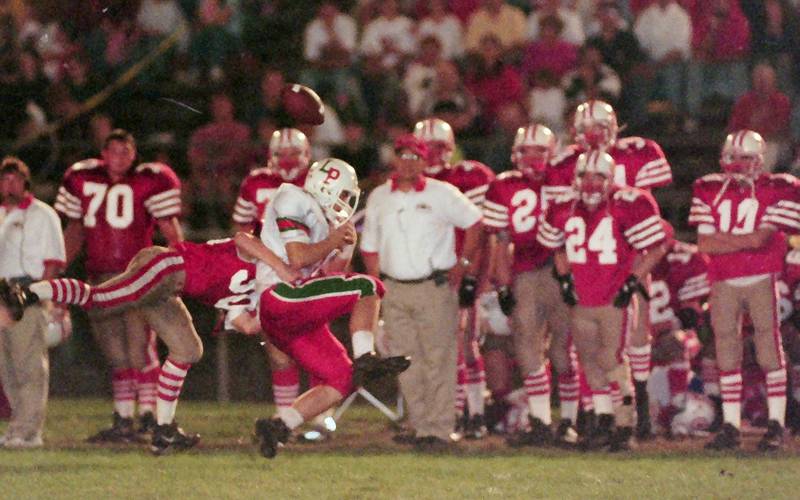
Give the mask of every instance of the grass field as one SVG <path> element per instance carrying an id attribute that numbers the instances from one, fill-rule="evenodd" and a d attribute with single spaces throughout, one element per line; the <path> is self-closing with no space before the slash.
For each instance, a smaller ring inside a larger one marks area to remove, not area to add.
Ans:
<path id="1" fill-rule="evenodd" d="M 345 414 L 333 439 L 323 444 L 290 444 L 273 460 L 262 459 L 249 440 L 254 419 L 270 412 L 264 405 L 182 402 L 178 410 L 183 426 L 204 435 L 200 446 L 188 453 L 154 458 L 142 447 L 100 447 L 83 443 L 84 438 L 109 422 L 108 403 L 96 400 L 53 400 L 50 405 L 46 430 L 46 449 L 33 451 L 0 450 L 0 498 L 96 499 L 115 498 L 315 498 L 644 498 L 797 498 L 800 494 L 800 447 L 792 442 L 792 450 L 773 457 L 750 452 L 722 455 L 703 453 L 701 441 L 648 443 L 635 453 L 614 456 L 553 450 L 508 450 L 497 436 L 477 443 L 459 443 L 447 454 L 422 454 L 392 443 L 386 420 L 371 407 L 353 407 Z M 752 450 L 755 437 L 749 439 L 746 448 Z"/>

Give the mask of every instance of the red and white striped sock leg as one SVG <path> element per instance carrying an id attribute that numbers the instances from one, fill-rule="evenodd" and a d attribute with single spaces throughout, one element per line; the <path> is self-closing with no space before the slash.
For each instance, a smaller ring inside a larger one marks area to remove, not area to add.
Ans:
<path id="1" fill-rule="evenodd" d="M 483 357 L 481 356 L 475 359 L 475 362 L 466 366 L 466 398 L 467 406 L 470 415 L 483 415 L 485 410 L 486 377 L 485 373 Z"/>
<path id="2" fill-rule="evenodd" d="M 732 425 L 738 429 L 741 427 L 742 378 L 741 370 L 734 370 L 732 371 L 720 371 L 720 386 L 722 399 L 723 417 L 724 422 Z"/>
<path id="3" fill-rule="evenodd" d="M 164 363 L 161 368 L 158 380 L 158 390 L 156 410 L 156 417 L 158 425 L 162 425 L 169 424 L 173 422 L 179 397 L 181 392 L 184 381 L 191 364 L 187 363 L 178 363 L 168 358 Z"/>
<path id="4" fill-rule="evenodd" d="M 560 418 L 570 420 L 574 426 L 577 421 L 578 411 L 580 399 L 580 387 L 578 377 L 575 371 L 564 373 L 558 375 L 558 388 L 560 404 Z"/>
<path id="5" fill-rule="evenodd" d="M 630 362 L 633 379 L 638 382 L 644 382 L 649 378 L 651 362 L 651 344 L 637 347 L 631 346 L 627 347 L 627 352 Z"/>
<path id="6" fill-rule="evenodd" d="M 706 395 L 711 396 L 720 396 L 720 375 L 717 364 L 715 359 L 704 357 L 701 361 L 701 377 L 703 384 L 703 390 Z"/>
<path id="7" fill-rule="evenodd" d="M 82 306 L 86 306 L 90 301 L 92 291 L 92 287 L 88 284 L 80 280 L 65 278 L 61 278 L 32 283 L 29 289 L 36 294 L 40 300 L 51 300 L 60 304 L 68 304 Z"/>
<path id="8" fill-rule="evenodd" d="M 112 388 L 114 403 L 114 411 L 119 414 L 121 418 L 132 418 L 134 414 L 136 381 L 136 370 L 128 368 L 112 369 Z"/>
<path id="9" fill-rule="evenodd" d="M 550 425 L 552 421 L 550 403 L 550 373 L 547 366 L 543 365 L 538 370 L 531 372 L 525 377 L 524 384 L 528 400 L 529 411 L 531 416 L 539 419 L 546 425 Z"/>
<path id="10" fill-rule="evenodd" d="M 466 388 L 467 378 L 467 371 L 466 364 L 460 354 L 459 358 L 459 362 L 457 366 L 457 379 L 454 410 L 457 419 L 464 415 L 464 410 L 466 406 L 467 394 Z"/>
<path id="11" fill-rule="evenodd" d="M 765 373 L 766 377 L 767 391 L 767 402 L 768 406 L 769 420 L 775 420 L 779 422 L 781 426 L 785 426 L 785 420 L 787 401 L 787 373 L 785 368 L 780 369 Z"/>
<path id="12" fill-rule="evenodd" d="M 278 369 L 272 371 L 272 385 L 274 402 L 276 406 L 278 415 L 283 417 L 286 412 L 299 395 L 300 384 L 299 381 L 299 369 L 295 366 Z"/>

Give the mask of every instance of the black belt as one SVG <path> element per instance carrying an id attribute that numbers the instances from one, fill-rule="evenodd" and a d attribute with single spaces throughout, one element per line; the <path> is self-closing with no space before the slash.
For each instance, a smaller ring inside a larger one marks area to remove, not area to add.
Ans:
<path id="1" fill-rule="evenodd" d="M 439 284 L 446 282 L 448 278 L 448 270 L 437 270 L 425 277 L 417 279 L 399 279 L 383 274 L 380 275 L 381 279 L 403 284 L 421 284 L 432 280 Z"/>

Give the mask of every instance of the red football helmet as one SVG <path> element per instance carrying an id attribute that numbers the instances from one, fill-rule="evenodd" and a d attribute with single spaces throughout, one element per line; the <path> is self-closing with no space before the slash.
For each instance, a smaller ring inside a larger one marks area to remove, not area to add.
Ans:
<path id="1" fill-rule="evenodd" d="M 448 165 L 452 156 L 455 146 L 454 134 L 450 125 L 443 120 L 436 118 L 431 118 L 417 122 L 414 128 L 413 135 L 425 142 L 428 148 L 428 166 L 426 169 L 426 174 L 431 175 L 435 175 Z"/>
<path id="2" fill-rule="evenodd" d="M 615 161 L 609 154 L 601 151 L 594 150 L 580 155 L 577 161 L 575 171 L 575 188 L 584 204 L 591 208 L 597 207 L 605 199 L 613 184 L 613 176 L 615 165 Z"/>
<path id="3" fill-rule="evenodd" d="M 550 129 L 543 125 L 534 124 L 518 128 L 512 148 L 511 160 L 517 169 L 527 176 L 537 176 L 543 174 L 556 146 L 556 137 Z"/>
<path id="4" fill-rule="evenodd" d="M 577 144 L 586 149 L 605 149 L 613 145 L 616 140 L 618 129 L 618 124 L 616 114 L 612 106 L 604 101 L 590 100 L 579 105 L 576 110 L 573 121 L 574 131 L 574 139 Z"/>
<path id="5" fill-rule="evenodd" d="M 728 135 L 723 146 L 720 162 L 721 167 L 725 173 L 739 180 L 752 180 L 760 174 L 764 161 L 765 143 L 761 135 L 754 131 L 748 130 L 741 130 Z"/>
<path id="6" fill-rule="evenodd" d="M 284 181 L 291 182 L 307 171 L 311 158 L 310 144 L 305 134 L 299 130 L 292 128 L 284 128 L 275 131 L 270 139 L 269 148 L 270 157 L 268 166 L 278 173 Z"/>

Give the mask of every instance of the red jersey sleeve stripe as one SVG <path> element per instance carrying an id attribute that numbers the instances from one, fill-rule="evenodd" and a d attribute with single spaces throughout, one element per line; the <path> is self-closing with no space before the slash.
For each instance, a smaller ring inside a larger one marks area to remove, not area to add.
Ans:
<path id="1" fill-rule="evenodd" d="M 310 233 L 309 227 L 300 222 L 293 219 L 285 218 L 279 218 L 275 221 L 280 232 L 285 232 L 297 230 L 301 231 L 307 234 Z"/>

